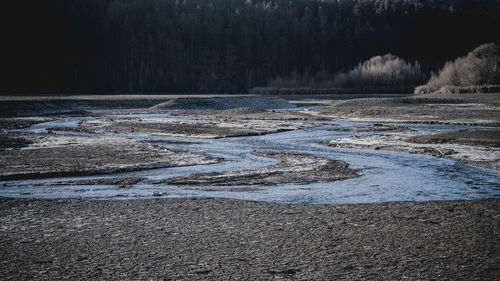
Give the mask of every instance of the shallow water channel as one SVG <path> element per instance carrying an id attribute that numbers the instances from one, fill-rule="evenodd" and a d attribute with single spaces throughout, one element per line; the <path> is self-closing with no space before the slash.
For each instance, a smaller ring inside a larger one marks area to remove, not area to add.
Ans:
<path id="1" fill-rule="evenodd" d="M 170 168 L 163 168 L 99 176 L 72 177 L 0 182 L 0 196 L 32 198 L 69 198 L 114 199 L 150 198 L 152 193 L 162 193 L 161 198 L 171 198 L 201 196 L 208 197 L 221 197 L 284 203 L 311 204 L 320 203 L 357 203 L 364 202 L 468 199 L 490 197 L 500 197 L 500 171 L 473 166 L 453 161 L 430 156 L 378 150 L 337 148 L 320 145 L 319 142 L 360 133 L 340 132 L 327 130 L 334 128 L 346 128 L 366 125 L 366 123 L 343 122 L 321 122 L 319 127 L 309 129 L 284 132 L 259 136 L 208 139 L 151 136 L 146 134 L 109 135 L 111 137 L 123 137 L 146 141 L 153 141 L 172 150 L 202 153 L 223 158 L 222 162 L 216 164 Z M 250 191 L 247 186 L 236 186 L 230 191 L 206 191 L 207 186 L 179 186 L 149 184 L 150 181 L 195 173 L 255 168 L 276 163 L 275 159 L 251 155 L 252 150 L 263 151 L 273 151 L 314 154 L 318 156 L 342 160 L 350 164 L 352 168 L 362 169 L 363 176 L 357 178 L 333 182 L 321 182 L 309 184 L 285 184 L 274 186 L 253 186 Z M 115 185 L 45 186 L 35 186 L 43 182 L 100 178 L 107 177 L 142 177 L 146 180 L 126 188 L 120 188 Z M 80 120 L 93 117 L 71 117 L 34 125 L 21 131 L 43 131 L 47 128 L 76 126 Z M 412 129 L 428 131 L 470 129 L 464 126 L 404 124 Z M 113 115 L 113 118 L 128 117 L 168 117 L 167 115 L 157 114 L 141 115 Z"/>

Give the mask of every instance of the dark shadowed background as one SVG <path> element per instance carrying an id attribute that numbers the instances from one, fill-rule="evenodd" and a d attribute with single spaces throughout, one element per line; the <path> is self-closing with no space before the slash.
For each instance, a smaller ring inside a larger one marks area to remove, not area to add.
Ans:
<path id="1" fill-rule="evenodd" d="M 280 77 L 296 77 L 307 80 L 321 81 L 340 71 L 345 71 L 374 56 L 391 53 L 407 61 L 418 61 L 426 73 L 437 70 L 447 61 L 466 54 L 479 45 L 491 42 L 500 44 L 500 5 L 498 1 L 434 0 L 425 1 L 411 0 L 340 0 L 334 1 L 294 0 L 104 0 L 23 0 L 1 5 L 5 16 L 2 64 L 1 93 L 25 92 L 78 93 L 168 92 L 244 92 L 253 87 L 267 85 L 268 81 Z"/>

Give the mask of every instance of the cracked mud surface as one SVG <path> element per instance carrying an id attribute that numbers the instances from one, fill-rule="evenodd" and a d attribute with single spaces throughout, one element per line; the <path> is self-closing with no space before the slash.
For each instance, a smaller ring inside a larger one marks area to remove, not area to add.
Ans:
<path id="1" fill-rule="evenodd" d="M 42 280 L 66 279 L 75 280 L 132 279 L 194 280 L 267 280 L 271 279 L 306 280 L 419 280 L 496 280 L 499 275 L 500 239 L 500 199 L 487 199 L 464 201 L 395 202 L 368 204 L 324 205 L 292 205 L 210 198 L 97 201 L 81 200 L 36 200 L 0 198 L 0 276 L 5 280 L 37 279 Z"/>
<path id="2" fill-rule="evenodd" d="M 262 185 L 291 184 L 295 183 L 299 184 L 317 182 L 324 182 L 333 181 L 357 177 L 361 175 L 361 171 L 354 169 L 350 169 L 348 164 L 342 161 L 318 157 L 307 154 L 279 153 L 274 152 L 253 152 L 252 154 L 259 156 L 276 158 L 279 162 L 276 164 L 253 169 L 197 174 L 166 179 L 155 182 L 153 184 L 159 184 L 166 183 L 172 185 L 207 185 L 222 186 L 245 185 Z"/>
<path id="3" fill-rule="evenodd" d="M 22 134 L 22 137 L 30 142 L 26 147 L 0 150 L 0 179 L 20 179 L 97 174 L 144 169 L 159 167 L 169 167 L 215 163 L 219 160 L 209 156 L 187 152 L 174 152 L 157 146 L 123 138 L 112 138 L 66 135 L 42 134 Z"/>
<path id="4" fill-rule="evenodd" d="M 404 152 L 418 154 L 423 154 L 446 158 L 465 163 L 495 169 L 500 170 L 500 149 L 498 145 L 498 138 L 500 131 L 481 131 L 467 132 L 460 131 L 456 132 L 440 132 L 436 133 L 414 132 L 397 132 L 389 134 L 380 133 L 372 135 L 353 136 L 344 138 L 340 138 L 322 143 L 329 146 L 348 148 L 366 148 L 378 150 L 387 150 Z"/>

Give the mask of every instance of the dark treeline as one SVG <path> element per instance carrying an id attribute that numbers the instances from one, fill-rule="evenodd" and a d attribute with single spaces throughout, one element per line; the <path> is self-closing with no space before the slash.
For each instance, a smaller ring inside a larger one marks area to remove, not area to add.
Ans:
<path id="1" fill-rule="evenodd" d="M 321 77 L 350 69 L 373 56 L 391 53 L 407 61 L 419 61 L 423 68 L 432 69 L 442 66 L 444 62 L 463 55 L 480 44 L 491 42 L 500 44 L 500 1 L 443 0 L 258 0 L 19 0 L 3 11 L 12 15 L 6 24 L 10 29 L 2 43 L 8 47 L 1 65 L 4 71 L 0 91 L 8 92 L 246 92 L 250 87 L 266 85 L 267 81 L 279 76 Z"/>

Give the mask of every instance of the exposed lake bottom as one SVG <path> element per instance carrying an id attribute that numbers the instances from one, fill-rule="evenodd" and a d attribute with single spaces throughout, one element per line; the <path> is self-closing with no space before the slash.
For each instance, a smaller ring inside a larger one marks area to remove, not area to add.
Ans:
<path id="1" fill-rule="evenodd" d="M 190 138 L 134 132 L 113 134 L 112 138 L 133 140 L 143 143 L 148 143 L 176 152 L 189 152 L 220 159 L 218 163 L 163 168 L 154 166 L 149 169 L 96 176 L 61 177 L 0 182 L 0 196 L 30 198 L 65 198 L 120 199 L 147 198 L 154 196 L 165 198 L 198 197 L 217 197 L 296 204 L 345 203 L 466 199 L 500 197 L 500 171 L 470 165 L 437 157 L 392 151 L 324 146 L 320 143 L 346 137 L 372 134 L 368 132 L 348 132 L 352 128 L 366 126 L 367 123 L 310 121 L 312 125 L 305 128 L 268 134 L 219 138 Z M 256 169 L 277 164 L 278 160 L 261 153 L 305 154 L 324 159 L 335 159 L 347 163 L 351 169 L 359 170 L 362 176 L 334 181 L 301 182 L 268 184 L 246 184 L 241 181 L 232 183 L 230 177 L 224 188 L 215 188 L 213 184 L 177 184 L 170 179 L 202 173 L 207 174 Z M 21 130 L 25 132 L 44 131 L 47 127 L 54 131 L 59 127 L 77 127 L 79 121 L 100 119 L 85 117 L 77 118 L 72 117 L 43 123 Z M 399 124 L 418 131 L 453 131 L 472 128 L 456 125 Z M 154 114 L 153 118 L 168 118 L 168 115 Z M 112 118 L 135 118 L 133 114 Z M 142 114 L 136 118 L 149 118 L 149 114 Z M 85 134 L 80 131 L 73 134 Z"/>

